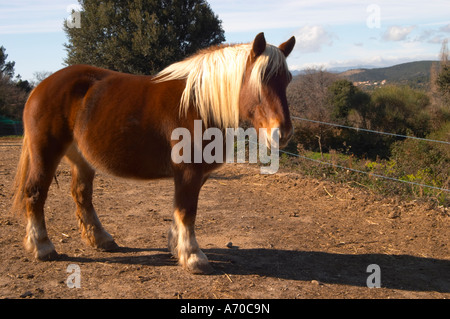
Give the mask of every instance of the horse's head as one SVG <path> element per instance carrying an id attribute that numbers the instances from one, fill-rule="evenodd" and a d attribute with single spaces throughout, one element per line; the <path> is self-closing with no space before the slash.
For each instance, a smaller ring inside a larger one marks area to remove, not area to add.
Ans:
<path id="1" fill-rule="evenodd" d="M 270 146 L 271 138 L 271 129 L 278 128 L 279 136 L 279 146 L 284 148 L 292 135 L 293 131 L 286 95 L 286 89 L 292 78 L 292 76 L 287 67 L 286 58 L 291 52 L 295 44 L 295 38 L 291 37 L 289 40 L 277 47 L 267 44 L 263 33 L 259 33 L 254 39 L 248 61 L 243 84 L 241 90 L 239 115 L 240 113 L 240 119 L 250 121 L 255 128 L 259 131 L 260 128 L 266 128 L 268 143 Z"/>

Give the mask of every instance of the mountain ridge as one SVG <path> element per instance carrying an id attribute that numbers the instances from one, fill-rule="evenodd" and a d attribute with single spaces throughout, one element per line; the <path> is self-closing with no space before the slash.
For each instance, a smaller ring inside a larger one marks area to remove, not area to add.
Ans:
<path id="1" fill-rule="evenodd" d="M 338 72 L 332 70 L 342 69 L 340 68 L 331 68 L 325 71 L 334 73 L 341 77 L 353 82 L 357 85 L 364 85 L 369 86 L 378 85 L 382 82 L 386 84 L 395 84 L 408 85 L 414 88 L 428 88 L 430 79 L 431 70 L 433 63 L 439 63 L 439 61 L 427 60 L 423 60 L 421 61 L 417 61 L 402 63 L 387 67 L 376 67 L 372 68 L 358 67 L 351 67 L 344 71 Z M 294 75 L 300 75 L 304 72 L 296 70 L 297 72 L 294 71 Z"/>

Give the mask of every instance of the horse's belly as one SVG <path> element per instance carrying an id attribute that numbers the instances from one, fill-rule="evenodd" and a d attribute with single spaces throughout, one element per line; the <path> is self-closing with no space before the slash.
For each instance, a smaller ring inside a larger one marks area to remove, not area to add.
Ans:
<path id="1" fill-rule="evenodd" d="M 139 179 L 153 179 L 173 176 L 170 154 L 170 149 L 161 143 L 156 143 L 149 141 L 147 143 L 129 138 L 123 138 L 109 139 L 105 137 L 102 141 L 90 140 L 89 138 L 85 139 L 81 142 L 77 141 L 78 147 L 87 161 L 95 168 L 120 177 Z"/>

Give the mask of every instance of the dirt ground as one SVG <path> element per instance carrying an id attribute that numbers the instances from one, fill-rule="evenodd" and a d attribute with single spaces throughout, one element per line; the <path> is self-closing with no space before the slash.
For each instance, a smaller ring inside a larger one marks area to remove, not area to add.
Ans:
<path id="1" fill-rule="evenodd" d="M 25 233 L 24 220 L 10 213 L 12 183 L 20 152 L 19 139 L 0 139 L 0 298 L 7 298 L 290 298 L 450 298 L 450 220 L 448 210 L 424 201 L 403 201 L 396 197 L 382 197 L 367 190 L 310 178 L 293 172 L 281 171 L 274 175 L 260 175 L 256 165 L 232 164 L 224 166 L 211 177 L 202 189 L 196 226 L 197 240 L 215 269 L 214 274 L 206 276 L 193 275 L 180 268 L 167 250 L 167 232 L 172 221 L 173 180 L 164 180 L 141 182 L 121 179 L 98 173 L 95 182 L 94 204 L 104 226 L 121 247 L 117 252 L 100 252 L 86 246 L 81 240 L 75 218 L 75 205 L 70 194 L 70 179 L 69 166 L 62 162 L 57 173 L 59 185 L 52 183 L 46 205 L 46 220 L 49 236 L 60 255 L 59 260 L 48 262 L 34 261 L 22 247 L 22 239 Z M 366 268 L 373 264 L 379 265 L 381 288 L 367 288 L 367 278 L 372 275 Z M 69 288 L 67 284 L 72 263 L 79 267 L 80 288 Z"/>

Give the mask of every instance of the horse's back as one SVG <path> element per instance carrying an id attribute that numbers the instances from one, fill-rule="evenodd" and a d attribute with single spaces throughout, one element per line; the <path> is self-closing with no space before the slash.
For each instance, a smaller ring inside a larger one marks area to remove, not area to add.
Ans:
<path id="1" fill-rule="evenodd" d="M 170 133 L 177 123 L 178 113 L 178 99 L 171 96 L 177 96 L 176 91 L 181 95 L 183 85 L 179 85 L 175 91 L 174 85 L 154 84 L 152 78 L 147 76 L 139 76 L 111 71 L 86 65 L 74 65 L 58 71 L 40 83 L 31 94 L 27 103 L 24 114 L 24 122 L 26 130 L 32 133 L 42 141 L 41 145 L 46 143 L 59 144 L 66 148 L 73 143 L 91 165 L 119 176 L 141 178 L 153 178 L 171 175 L 170 154 Z"/>
<path id="2" fill-rule="evenodd" d="M 60 154 L 69 146 L 73 139 L 72 127 L 74 123 L 78 108 L 82 105 L 82 101 L 86 93 L 93 84 L 100 79 L 108 75 L 108 71 L 84 65 L 77 65 L 65 68 L 56 72 L 45 79 L 36 87 L 31 92 L 25 105 L 23 115 L 24 130 L 30 147 L 37 153 L 45 154 L 50 157 L 57 153 Z"/>
<path id="3" fill-rule="evenodd" d="M 77 107 L 80 107 L 86 94 L 94 84 L 111 75 L 111 71 L 106 70 L 86 65 L 73 65 L 65 68 L 56 72 L 45 79 L 31 92 L 24 109 L 23 120 L 26 129 L 32 127 L 41 131 L 52 126 L 54 130 L 59 126 L 57 122 L 63 122 L 69 125 L 74 124 L 77 111 Z"/>

